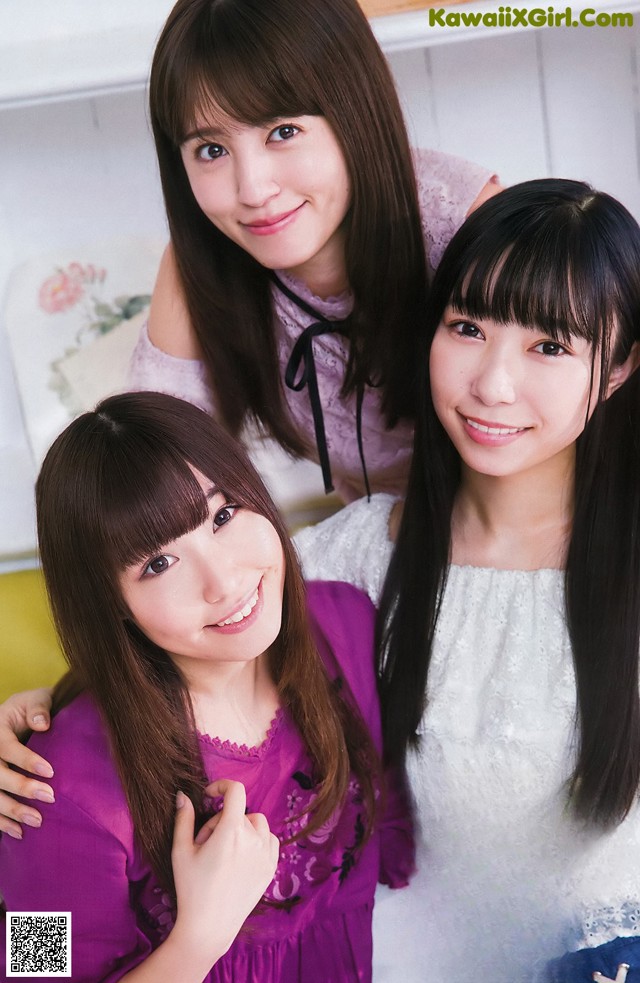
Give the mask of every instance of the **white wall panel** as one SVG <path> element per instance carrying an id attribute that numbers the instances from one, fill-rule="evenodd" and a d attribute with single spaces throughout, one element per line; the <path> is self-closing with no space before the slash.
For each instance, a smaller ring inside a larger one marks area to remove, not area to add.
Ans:
<path id="1" fill-rule="evenodd" d="M 499 172 L 504 182 L 509 183 L 546 173 L 546 155 L 543 113 L 539 87 L 535 34 L 518 34 L 498 38 L 488 38 L 425 49 L 424 56 L 428 65 L 430 112 L 434 117 L 430 132 L 438 134 L 437 148 L 483 163 Z M 409 118 L 416 121 L 416 131 L 427 115 L 421 107 L 425 98 L 409 81 L 405 96 Z"/>
<path id="2" fill-rule="evenodd" d="M 640 218 L 640 193 L 638 141 L 638 128 L 640 109 L 637 72 L 640 26 L 630 29 L 588 29 L 545 32 L 542 38 L 542 62 L 547 93 L 547 111 L 552 173 L 584 179 L 619 198 Z"/>

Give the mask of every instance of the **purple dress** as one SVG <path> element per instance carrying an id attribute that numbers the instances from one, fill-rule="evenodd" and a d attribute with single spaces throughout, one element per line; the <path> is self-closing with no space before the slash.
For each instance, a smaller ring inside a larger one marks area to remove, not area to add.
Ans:
<path id="1" fill-rule="evenodd" d="M 8 911 L 72 911 L 73 980 L 77 983 L 112 983 L 141 962 L 170 933 L 175 912 L 135 842 L 131 816 L 109 752 L 107 737 L 92 699 L 84 694 L 57 715 L 49 733 L 33 736 L 29 745 L 53 763 L 56 804 L 44 806 L 42 829 L 25 828 L 22 842 L 4 836 L 0 845 L 0 886 Z M 358 783 L 352 780 L 344 808 L 310 836 L 281 847 L 278 868 L 266 895 L 282 904 L 251 916 L 229 951 L 212 968 L 205 983 L 253 983 L 326 983 L 371 980 L 371 918 L 376 881 L 404 887 L 414 866 L 411 828 L 404 792 L 397 781 L 391 785 L 384 817 L 366 845 L 360 845 L 362 805 Z M 279 710 L 262 745 L 248 749 L 201 734 L 200 747 L 209 780 L 228 777 L 245 783 L 249 811 L 262 811 L 282 842 L 300 827 L 299 814 L 313 796 L 311 760 L 286 708 Z M 308 605 L 317 644 L 331 678 L 341 676 L 380 750 L 380 723 L 372 656 L 374 609 L 370 601 L 353 587 L 336 583 L 308 585 Z"/>

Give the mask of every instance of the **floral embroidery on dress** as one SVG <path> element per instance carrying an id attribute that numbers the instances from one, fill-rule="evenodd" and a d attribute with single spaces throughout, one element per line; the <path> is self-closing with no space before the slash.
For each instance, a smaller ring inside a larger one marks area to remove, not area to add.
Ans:
<path id="1" fill-rule="evenodd" d="M 166 939 L 174 926 L 177 912 L 173 900 L 167 891 L 156 883 L 151 890 L 152 898 L 145 904 L 139 906 L 139 914 L 143 916 L 148 925 L 155 933 L 158 939 L 158 944 Z"/>
<path id="2" fill-rule="evenodd" d="M 312 777 L 303 772 L 295 772 L 292 777 L 296 784 L 286 795 L 287 810 L 284 829 L 279 835 L 281 843 L 280 859 L 273 883 L 265 894 L 278 902 L 296 903 L 301 900 L 299 892 L 304 883 L 313 888 L 337 874 L 338 883 L 342 884 L 357 862 L 357 853 L 364 840 L 363 800 L 360 785 L 354 779 L 350 783 L 345 804 L 341 810 L 337 811 L 319 827 L 302 838 L 289 842 L 290 838 L 303 831 L 308 823 L 309 811 L 316 797 Z"/>

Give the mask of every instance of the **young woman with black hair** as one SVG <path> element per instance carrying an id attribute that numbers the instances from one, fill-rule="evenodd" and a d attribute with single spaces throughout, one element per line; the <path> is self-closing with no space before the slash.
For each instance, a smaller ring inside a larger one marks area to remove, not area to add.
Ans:
<path id="1" fill-rule="evenodd" d="M 380 905 L 375 937 L 396 941 L 392 979 L 419 981 L 423 965 L 438 979 L 532 980 L 587 981 L 596 969 L 614 978 L 618 961 L 639 967 L 638 946 L 615 937 L 636 936 L 640 897 L 640 685 L 640 371 L 640 228 L 621 204 L 578 182 L 544 179 L 508 189 L 473 213 L 452 241 L 437 271 L 425 332 L 422 395 L 412 471 L 404 509 L 389 495 L 353 505 L 298 539 L 306 575 L 349 580 L 367 589 L 380 610 L 379 673 L 386 755 L 395 762 L 405 761 L 421 831 L 417 878 L 405 897 Z M 570 949 L 582 951 L 547 969 L 546 961 Z"/>

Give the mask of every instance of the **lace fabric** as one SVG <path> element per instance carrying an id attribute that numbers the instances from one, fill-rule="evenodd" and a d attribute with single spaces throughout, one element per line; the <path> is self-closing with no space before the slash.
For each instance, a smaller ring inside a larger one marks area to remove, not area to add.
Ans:
<path id="1" fill-rule="evenodd" d="M 517 571 L 451 566 L 443 600 L 429 676 L 428 704 L 419 729 L 419 746 L 408 755 L 407 770 L 419 831 L 416 877 L 407 891 L 388 897 L 380 891 L 374 923 L 374 981 L 424 983 L 424 965 L 434 980 L 490 979 L 496 983 L 531 983 L 549 960 L 569 949 L 598 945 L 621 934 L 637 934 L 638 888 L 640 881 L 640 816 L 636 807 L 620 827 L 605 835 L 574 822 L 567 807 L 566 784 L 574 763 L 576 702 L 572 653 L 564 618 L 564 574 L 557 570 Z M 393 496 L 382 495 L 352 504 L 319 526 L 302 531 L 295 539 L 307 577 L 347 580 L 367 591 L 374 602 L 378 601 L 392 547 L 387 535 Z"/>

